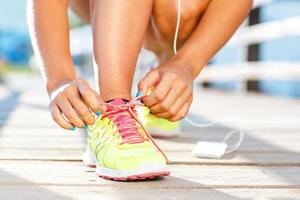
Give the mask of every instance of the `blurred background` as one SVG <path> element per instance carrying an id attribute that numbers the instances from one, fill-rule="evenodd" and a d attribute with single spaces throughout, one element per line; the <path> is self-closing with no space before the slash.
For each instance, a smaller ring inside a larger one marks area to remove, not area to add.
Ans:
<path id="1" fill-rule="evenodd" d="M 283 97 L 300 98 L 300 78 L 299 74 L 300 68 L 300 0 L 256 0 L 251 14 L 231 40 L 212 60 L 209 65 L 203 72 L 198 80 L 203 86 L 217 89 L 244 92 L 249 91 L 260 92 L 269 95 Z M 26 23 L 26 0 L 13 1 L 7 0 L 1 0 L 0 5 L 0 81 L 4 84 L 9 84 L 9 77 L 15 77 L 16 74 L 27 74 L 36 73 L 38 69 L 33 55 Z M 90 27 L 83 24 L 70 10 L 71 38 L 71 47 L 75 65 L 78 66 L 79 73 L 92 77 L 93 67 L 92 69 L 91 48 L 92 44 Z M 154 57 L 148 52 L 143 49 L 139 63 L 140 72 Z"/>
<path id="2" fill-rule="evenodd" d="M 77 199 L 99 199 L 96 195 L 113 196 L 117 199 L 125 199 L 129 196 L 140 199 L 150 198 L 183 199 L 192 196 L 196 199 L 223 199 L 294 200 L 299 199 L 300 173 L 300 27 L 300 0 L 256 0 L 252 12 L 225 47 L 213 58 L 197 79 L 194 101 L 189 114 L 189 118 L 198 122 L 216 121 L 221 122 L 207 128 L 198 128 L 182 120 L 180 127 L 183 134 L 178 138 L 156 140 L 170 158 L 173 176 L 166 180 L 126 185 L 100 181 L 91 170 L 85 169 L 81 163 L 83 153 L 87 143 L 84 129 L 77 129 L 75 132 L 59 128 L 51 118 L 48 106 L 49 101 L 33 54 L 26 23 L 26 0 L 0 0 L 0 199 L 60 199 L 64 200 Z M 78 74 L 92 81 L 93 79 L 92 42 L 90 26 L 83 23 L 70 11 L 71 39 L 71 49 Z M 222 141 L 225 134 L 241 128 L 245 134 L 245 139 L 237 152 L 226 155 L 221 159 L 194 158 L 191 153 L 197 141 Z M 147 66 L 154 61 L 154 54 L 143 49 L 138 61 L 137 80 L 146 72 Z"/>

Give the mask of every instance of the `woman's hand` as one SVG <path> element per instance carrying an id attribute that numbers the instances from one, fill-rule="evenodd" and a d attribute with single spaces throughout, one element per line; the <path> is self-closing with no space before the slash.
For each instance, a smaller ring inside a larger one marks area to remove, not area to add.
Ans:
<path id="1" fill-rule="evenodd" d="M 95 119 L 92 113 L 93 112 L 99 115 L 104 108 L 101 104 L 103 102 L 100 97 L 90 86 L 87 81 L 83 80 L 75 80 L 71 81 L 65 82 L 57 87 L 57 88 L 50 92 L 50 108 L 51 114 L 56 123 L 63 128 L 73 130 L 77 127 L 82 128 L 86 128 L 87 125 L 91 125 L 95 123 Z"/>
<path id="2" fill-rule="evenodd" d="M 193 81 L 194 77 L 190 67 L 183 63 L 178 62 L 174 60 L 170 60 L 170 61 L 164 64 L 149 72 L 139 84 L 139 89 L 143 95 L 147 94 L 147 90 L 154 86 L 154 91 L 149 95 L 145 96 L 142 100 L 145 105 L 150 109 L 151 113 L 158 117 L 165 118 L 171 121 L 176 121 L 184 118 L 187 114 L 193 98 Z"/>

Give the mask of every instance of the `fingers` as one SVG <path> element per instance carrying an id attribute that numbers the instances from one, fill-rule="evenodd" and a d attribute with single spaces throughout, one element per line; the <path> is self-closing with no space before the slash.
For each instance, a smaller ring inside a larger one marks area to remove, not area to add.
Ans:
<path id="1" fill-rule="evenodd" d="M 68 99 L 70 103 L 71 103 L 73 108 L 75 108 L 76 112 L 78 113 L 81 119 L 85 124 L 90 125 L 94 124 L 95 122 L 95 118 L 92 114 L 89 109 L 86 105 L 87 104 L 83 103 L 79 96 L 80 95 L 75 95 L 71 97 L 69 95 Z"/>
<path id="2" fill-rule="evenodd" d="M 175 102 L 177 101 L 181 102 L 181 104 L 177 106 L 181 106 L 186 102 L 182 102 L 184 101 L 188 98 L 189 94 L 189 91 L 185 91 L 186 87 L 186 85 L 184 84 L 176 84 L 176 86 L 174 85 L 170 87 L 172 87 L 168 94 L 162 94 L 163 92 L 158 91 L 160 94 L 165 95 L 165 97 L 161 99 L 161 101 L 151 107 L 150 108 L 151 112 L 155 114 L 158 113 L 166 112 L 166 111 L 170 110 L 171 107 L 174 107 Z"/>
<path id="3" fill-rule="evenodd" d="M 57 105 L 53 104 L 50 105 L 50 110 L 53 120 L 61 127 L 65 129 L 74 130 L 75 127 L 63 117 L 61 112 Z"/>
<path id="4" fill-rule="evenodd" d="M 95 123 L 95 118 L 92 112 L 94 112 L 99 116 L 101 112 L 105 111 L 105 107 L 101 105 L 102 101 L 99 96 L 89 85 L 87 81 L 83 80 L 74 80 L 76 81 L 71 81 L 59 86 L 56 90 L 52 91 L 50 98 L 51 102 L 50 107 L 52 114 L 52 116 L 59 125 L 64 128 L 68 129 L 72 129 L 76 127 L 83 128 L 87 128 L 87 125 L 91 125 Z"/>
<path id="5" fill-rule="evenodd" d="M 147 90 L 151 87 L 156 85 L 158 82 L 160 77 L 159 76 L 159 72 L 157 70 L 153 70 L 149 72 L 148 72 L 144 78 L 140 81 L 138 85 L 138 89 L 140 90 L 142 95 L 146 95 L 147 94 Z"/>
<path id="6" fill-rule="evenodd" d="M 80 80 L 80 81 L 77 86 L 78 86 L 79 93 L 82 98 L 84 102 L 93 112 L 97 114 L 97 113 L 105 111 L 105 106 L 101 106 L 101 102 L 102 104 L 103 102 L 100 97 L 90 86 L 87 81 L 83 80 Z"/>
<path id="7" fill-rule="evenodd" d="M 148 106 L 151 112 L 158 117 L 160 117 L 168 119 L 177 120 L 183 117 L 182 115 L 186 113 L 189 107 L 186 110 L 186 105 L 184 108 L 186 112 L 181 111 L 184 105 L 192 100 L 192 86 L 185 80 L 177 74 L 172 72 L 164 73 L 160 81 L 160 82 L 152 94 L 143 98 L 143 101 L 146 106 Z M 180 111 L 180 116 L 178 114 Z"/>
<path id="8" fill-rule="evenodd" d="M 86 105 L 82 100 L 76 87 L 76 86 L 71 85 L 73 86 L 66 87 L 64 93 L 65 96 L 71 104 L 74 109 L 81 119 L 85 124 L 90 125 L 94 124 L 95 120 L 94 117 L 87 106 Z"/>
<path id="9" fill-rule="evenodd" d="M 185 104 L 184 105 L 180 111 L 173 117 L 168 120 L 173 121 L 177 121 L 184 118 L 188 113 L 192 100 L 190 101 Z"/>
<path id="10" fill-rule="evenodd" d="M 167 76 L 163 76 L 159 83 L 155 89 L 154 92 L 147 96 L 142 99 L 144 104 L 149 107 L 150 107 L 158 103 L 163 101 L 171 89 L 173 84 L 172 80 L 176 79 L 171 76 Z"/>
<path id="11" fill-rule="evenodd" d="M 186 115 L 189 108 L 189 105 L 187 108 L 186 106 L 191 104 L 192 100 L 192 96 L 189 90 L 186 90 L 180 97 L 176 99 L 176 101 L 172 104 L 168 104 L 170 105 L 165 104 L 167 108 L 168 109 L 164 112 L 155 113 L 156 116 L 159 117 L 169 119 L 170 121 L 174 121 L 178 120 L 182 118 Z M 151 108 L 150 109 L 151 111 Z"/>
<path id="12" fill-rule="evenodd" d="M 71 104 L 66 97 L 62 94 L 61 94 L 57 96 L 57 99 L 56 104 L 62 112 L 62 113 L 67 119 L 68 120 L 75 126 L 80 128 L 84 128 L 85 127 L 85 123 L 80 119 L 77 113 L 74 109 Z"/>

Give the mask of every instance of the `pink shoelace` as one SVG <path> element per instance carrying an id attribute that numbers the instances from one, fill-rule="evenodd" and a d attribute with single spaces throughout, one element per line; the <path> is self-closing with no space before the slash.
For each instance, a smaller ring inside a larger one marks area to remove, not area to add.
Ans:
<path id="1" fill-rule="evenodd" d="M 139 102 L 139 100 L 143 97 L 138 97 L 126 103 L 123 100 L 119 99 L 114 100 L 113 102 L 103 104 L 107 106 L 107 112 L 103 113 L 102 117 L 109 117 L 115 124 L 120 135 L 123 139 L 124 140 L 120 143 L 123 144 L 133 144 L 142 143 L 150 140 L 163 155 L 167 161 L 168 161 L 167 157 L 155 142 L 150 134 L 144 127 L 141 122 L 138 118 L 135 109 L 136 106 L 141 106 L 145 105 Z M 146 137 L 140 134 L 139 129 L 138 131 L 139 127 L 140 126 L 146 135 Z M 114 102 L 114 101 L 119 101 L 118 103 Z"/>

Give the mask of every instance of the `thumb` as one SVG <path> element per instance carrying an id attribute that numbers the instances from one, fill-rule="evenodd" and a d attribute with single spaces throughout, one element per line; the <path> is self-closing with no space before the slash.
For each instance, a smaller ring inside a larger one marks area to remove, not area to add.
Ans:
<path id="1" fill-rule="evenodd" d="M 153 70 L 149 72 L 148 72 L 144 78 L 139 82 L 138 87 L 138 88 L 142 95 L 147 95 L 147 91 L 152 87 L 156 86 L 157 82 L 158 84 L 159 78 L 159 72 L 157 70 Z"/>

